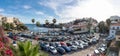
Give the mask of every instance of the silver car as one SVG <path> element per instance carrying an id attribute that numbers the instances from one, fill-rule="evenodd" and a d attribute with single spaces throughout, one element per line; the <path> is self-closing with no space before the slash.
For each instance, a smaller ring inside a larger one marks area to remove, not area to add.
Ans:
<path id="1" fill-rule="evenodd" d="M 71 48 L 70 49 L 74 51 L 76 51 L 78 49 L 77 46 L 73 45 L 69 47 Z"/>

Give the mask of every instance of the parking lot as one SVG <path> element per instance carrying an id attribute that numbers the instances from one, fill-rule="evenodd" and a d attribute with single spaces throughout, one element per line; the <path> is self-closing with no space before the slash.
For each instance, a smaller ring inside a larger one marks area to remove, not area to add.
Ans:
<path id="1" fill-rule="evenodd" d="M 87 54 L 92 54 L 90 55 L 94 54 L 94 51 L 99 44 L 98 42 L 97 44 L 90 46 L 85 49 L 74 51 L 64 54 L 63 56 L 82 56 L 87 56 Z M 50 54 L 50 56 L 62 56 L 62 55 L 57 54 L 57 55 Z M 99 38 L 99 34 L 95 34 L 97 38 L 98 36 Z"/>
<path id="2" fill-rule="evenodd" d="M 102 40 L 104 39 L 99 39 L 99 34 L 93 34 L 95 35 L 87 34 L 83 34 L 81 35 L 80 33 L 79 35 L 67 36 L 60 36 L 56 38 L 50 37 L 45 37 L 41 39 L 39 39 L 39 41 L 34 40 L 34 38 L 29 39 L 31 38 L 24 38 L 20 37 L 21 40 L 19 41 L 24 41 L 22 40 L 26 39 L 30 41 L 34 44 L 35 44 L 39 43 L 41 48 L 41 49 L 50 54 L 49 56 L 87 56 L 89 54 L 93 55 L 94 53 L 95 55 L 94 51 L 96 50 L 100 51 L 98 49 L 100 45 L 101 45 L 103 41 Z"/>
<path id="3" fill-rule="evenodd" d="M 62 56 L 87 56 L 87 54 L 93 54 L 95 52 L 92 52 L 96 49 L 96 45 L 94 46 L 92 46 L 86 49 L 77 51 L 75 52 L 69 53 Z"/>

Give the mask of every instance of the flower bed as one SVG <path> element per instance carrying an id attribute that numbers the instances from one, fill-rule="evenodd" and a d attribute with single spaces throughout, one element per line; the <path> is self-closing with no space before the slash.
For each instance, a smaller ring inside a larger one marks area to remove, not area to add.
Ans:
<path id="1" fill-rule="evenodd" d="M 4 34 L 4 29 L 3 31 L 2 27 L 0 27 L 0 56 L 13 56 L 13 53 L 11 49 L 10 50 L 10 45 L 8 37 L 7 38 Z"/>

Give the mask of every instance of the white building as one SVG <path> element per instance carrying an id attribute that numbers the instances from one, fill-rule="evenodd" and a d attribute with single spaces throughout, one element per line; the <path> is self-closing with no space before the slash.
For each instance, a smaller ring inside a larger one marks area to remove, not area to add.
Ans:
<path id="1" fill-rule="evenodd" d="M 116 34 L 120 34 L 120 23 L 112 23 L 110 26 L 110 28 L 109 37 L 114 38 L 116 37 Z"/>
<path id="2" fill-rule="evenodd" d="M 118 16 L 111 16 L 109 19 L 112 21 L 120 21 L 120 17 Z"/>

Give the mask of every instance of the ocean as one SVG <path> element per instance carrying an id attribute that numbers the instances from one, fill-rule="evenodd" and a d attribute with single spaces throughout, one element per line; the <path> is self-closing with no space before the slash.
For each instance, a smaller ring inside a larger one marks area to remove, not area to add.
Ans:
<path id="1" fill-rule="evenodd" d="M 49 30 L 53 30 L 53 28 L 48 28 L 42 27 L 38 27 L 34 24 L 25 24 L 28 28 L 30 31 L 39 32 L 48 32 Z M 55 28 L 55 30 L 59 30 L 59 28 Z"/>

